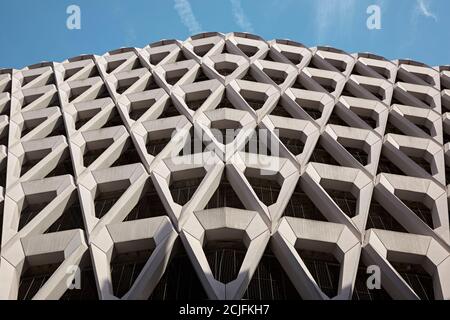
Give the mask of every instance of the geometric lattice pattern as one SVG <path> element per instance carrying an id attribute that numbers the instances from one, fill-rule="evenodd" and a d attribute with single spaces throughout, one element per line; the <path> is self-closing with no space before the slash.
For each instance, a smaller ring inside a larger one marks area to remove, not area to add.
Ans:
<path id="1" fill-rule="evenodd" d="M 449 216 L 450 182 L 450 66 L 434 67 L 413 60 L 389 60 L 370 53 L 352 54 L 330 47 L 309 48 L 290 40 L 266 41 L 255 35 L 244 33 L 203 33 L 183 41 L 165 40 L 140 48 L 124 48 L 101 55 L 82 55 L 60 63 L 44 62 L 20 70 L 0 69 L 0 190 L 1 226 L 0 299 L 173 299 L 248 299 L 252 300 L 307 299 L 375 300 L 380 299 L 450 299 L 450 239 Z M 375 265 L 381 270 L 381 290 L 367 288 L 367 267 Z"/>

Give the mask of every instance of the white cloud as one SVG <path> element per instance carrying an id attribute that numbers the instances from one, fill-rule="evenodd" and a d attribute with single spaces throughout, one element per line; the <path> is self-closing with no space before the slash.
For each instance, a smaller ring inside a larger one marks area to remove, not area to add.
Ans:
<path id="1" fill-rule="evenodd" d="M 244 9 L 243 11 L 242 5 L 240 0 L 231 0 L 232 10 L 233 15 L 236 23 L 242 30 L 243 31 L 253 33 L 255 32 L 251 23 L 245 14 Z"/>
<path id="2" fill-rule="evenodd" d="M 417 9 L 418 9 L 420 14 L 428 18 L 431 18 L 435 20 L 436 21 L 438 20 L 436 14 L 431 11 L 430 6 L 430 1 L 426 0 L 417 0 Z"/>
<path id="3" fill-rule="evenodd" d="M 317 41 L 319 42 L 323 41 L 328 32 L 338 30 L 340 34 L 350 34 L 346 28 L 353 22 L 356 0 L 315 0 L 316 7 L 315 8 L 317 35 Z"/>
<path id="4" fill-rule="evenodd" d="M 178 14 L 183 24 L 188 28 L 189 32 L 191 35 L 200 33 L 202 32 L 202 28 L 200 24 L 197 20 L 194 14 L 191 6 L 188 0 L 175 0 L 175 4 L 174 7 Z"/>

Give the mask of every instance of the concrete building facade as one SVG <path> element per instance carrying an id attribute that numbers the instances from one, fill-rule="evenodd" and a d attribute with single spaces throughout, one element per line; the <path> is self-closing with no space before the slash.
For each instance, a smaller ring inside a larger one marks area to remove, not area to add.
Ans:
<path id="1" fill-rule="evenodd" d="M 267 41 L 251 33 L 203 33 L 182 41 L 165 39 L 142 48 L 121 48 L 101 56 L 83 55 L 60 62 L 43 62 L 20 70 L 0 68 L 0 193 L 1 222 L 0 299 L 129 299 L 172 300 L 206 299 L 229 300 L 341 299 L 346 300 L 413 299 L 437 300 L 450 299 L 450 66 L 432 67 L 413 60 L 389 60 L 371 53 L 350 54 L 332 47 L 308 47 L 290 40 Z"/>

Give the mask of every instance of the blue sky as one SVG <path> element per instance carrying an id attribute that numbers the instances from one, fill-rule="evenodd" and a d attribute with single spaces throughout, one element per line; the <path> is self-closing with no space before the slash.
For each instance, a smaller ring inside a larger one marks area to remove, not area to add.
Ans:
<path id="1" fill-rule="evenodd" d="M 391 59 L 408 58 L 419 60 L 431 65 L 450 64 L 450 1 L 446 0 L 209 0 L 20 0 L 8 1 L 2 0 L 0 6 L 0 67 L 10 67 L 19 68 L 42 61 L 59 61 L 84 53 L 102 54 L 107 51 L 125 46 L 135 46 L 142 47 L 149 43 L 165 38 L 185 39 L 194 31 L 246 31 L 255 33 L 267 39 L 286 38 L 301 42 L 308 46 L 325 45 L 335 46 L 351 53 L 371 51 Z M 381 9 L 381 30 L 369 30 L 366 25 L 368 5 L 377 4 Z M 69 30 L 66 26 L 68 5 L 78 5 L 81 10 L 81 30 Z"/>

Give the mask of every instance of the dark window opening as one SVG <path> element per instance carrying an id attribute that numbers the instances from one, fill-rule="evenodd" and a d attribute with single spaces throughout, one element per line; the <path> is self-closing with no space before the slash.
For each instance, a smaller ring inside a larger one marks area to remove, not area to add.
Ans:
<path id="1" fill-rule="evenodd" d="M 26 76 L 23 78 L 21 86 L 23 87 L 30 83 L 41 76 L 43 75 L 41 74 L 33 74 L 35 75 Z"/>
<path id="2" fill-rule="evenodd" d="M 199 138 L 195 132 L 194 128 L 192 127 L 189 132 L 188 138 L 187 139 L 184 145 L 182 150 L 180 151 L 178 155 L 180 156 L 187 155 L 191 155 L 199 153 L 205 152 L 206 148 L 206 147 L 201 137 Z"/>
<path id="3" fill-rule="evenodd" d="M 120 180 L 107 183 L 106 182 L 104 186 L 100 185 L 97 186 L 97 191 L 94 200 L 95 214 L 96 218 L 100 219 L 107 214 L 114 205 L 117 202 L 130 186 L 130 180 Z"/>
<path id="4" fill-rule="evenodd" d="M 448 133 L 447 132 L 444 128 L 443 131 L 443 141 L 445 145 L 446 143 L 450 142 L 450 134 Z"/>
<path id="5" fill-rule="evenodd" d="M 253 97 L 245 96 L 247 95 L 243 94 L 243 97 L 253 110 L 258 110 L 263 107 L 266 101 L 266 99 L 265 98 Z"/>
<path id="6" fill-rule="evenodd" d="M 165 58 L 170 54 L 170 51 L 166 51 L 166 52 L 155 53 L 150 55 L 149 60 L 150 64 L 155 65 L 157 65 Z"/>
<path id="7" fill-rule="evenodd" d="M 377 174 L 384 173 L 394 174 L 399 175 L 405 175 L 403 171 L 395 164 L 392 162 L 386 157 L 382 153 L 379 160 Z"/>
<path id="8" fill-rule="evenodd" d="M 28 106 L 43 96 L 44 96 L 45 93 L 40 93 L 42 94 L 38 94 L 27 96 L 26 95 L 23 99 L 23 103 L 22 108 L 24 108 Z M 46 106 L 46 107 L 51 106 L 59 106 L 60 104 L 59 98 L 57 93 L 56 93 L 52 95 L 52 96 L 49 103 Z"/>
<path id="9" fill-rule="evenodd" d="M 296 289 L 290 280 L 288 276 L 275 256 L 268 246 L 255 272 L 243 297 L 243 299 L 250 300 L 264 300 L 268 301 L 281 300 L 302 300 Z"/>
<path id="10" fill-rule="evenodd" d="M 290 118 L 294 118 L 285 107 L 279 104 L 277 104 L 270 114 L 273 115 L 277 116 Z"/>
<path id="11" fill-rule="evenodd" d="M 349 125 L 340 117 L 336 111 L 333 111 L 333 112 L 330 117 L 327 123 L 330 124 L 335 125 L 344 126 L 348 127 Z"/>
<path id="12" fill-rule="evenodd" d="M 119 60 L 108 62 L 106 70 L 107 73 L 111 73 L 128 60 L 124 59 L 123 60 Z"/>
<path id="13" fill-rule="evenodd" d="M 377 120 L 375 119 L 371 116 L 367 116 L 359 114 L 358 115 L 367 125 L 373 129 L 377 128 Z"/>
<path id="14" fill-rule="evenodd" d="M 299 181 L 295 189 L 283 214 L 283 216 L 293 217 L 319 221 L 327 221 L 327 220 L 320 211 L 303 190 Z"/>
<path id="15" fill-rule="evenodd" d="M 74 174 L 73 164 L 72 161 L 69 150 L 67 149 L 66 149 L 63 155 L 60 159 L 58 164 L 50 173 L 45 176 L 48 177 L 52 177 L 65 175 L 69 174 L 73 176 Z"/>
<path id="16" fill-rule="evenodd" d="M 377 86 L 368 85 L 364 84 L 360 84 L 360 86 L 364 88 L 377 98 L 378 100 L 383 101 L 385 98 L 385 94 L 384 90 Z"/>
<path id="17" fill-rule="evenodd" d="M 186 96 L 185 101 L 188 108 L 194 111 L 195 111 L 201 107 L 208 98 L 210 96 L 211 92 L 210 90 L 206 90 L 202 91 L 189 93 Z"/>
<path id="18" fill-rule="evenodd" d="M 296 102 L 312 119 L 316 120 L 320 118 L 321 118 L 323 110 L 323 105 L 319 102 L 321 101 L 316 101 L 298 98 L 297 100 L 296 98 Z"/>
<path id="19" fill-rule="evenodd" d="M 199 82 L 210 80 L 208 76 L 204 73 L 202 69 L 200 68 L 197 73 L 196 77 L 194 81 L 194 83 Z"/>
<path id="20" fill-rule="evenodd" d="M 377 72 L 379 74 L 386 79 L 389 80 L 391 76 L 391 73 L 389 69 L 383 67 L 375 66 L 370 66 L 370 68 Z"/>
<path id="21" fill-rule="evenodd" d="M 431 167 L 431 165 L 427 160 L 422 157 L 409 155 L 407 154 L 408 157 L 412 160 L 420 167 L 428 173 L 428 174 L 433 175 Z"/>
<path id="22" fill-rule="evenodd" d="M 297 65 L 301 63 L 303 59 L 303 56 L 300 54 L 292 52 L 284 51 L 282 51 L 281 54 L 286 57 L 289 61 L 295 65 Z"/>
<path id="23" fill-rule="evenodd" d="M 84 67 L 78 67 L 80 68 L 66 69 L 64 73 L 64 81 L 68 80 L 70 78 L 75 75 L 80 71 L 84 69 Z M 87 76 L 87 78 L 91 78 L 100 76 L 100 75 L 96 66 L 92 67 Z"/>
<path id="24" fill-rule="evenodd" d="M 129 112 L 129 116 L 132 120 L 136 121 L 141 118 L 143 114 L 149 110 L 154 104 L 156 102 L 155 99 L 149 99 L 151 100 L 146 100 L 134 102 L 130 104 Z"/>
<path id="25" fill-rule="evenodd" d="M 266 134 L 261 134 L 260 129 L 256 129 L 249 138 L 249 140 L 246 145 L 244 149 L 245 152 L 260 155 L 268 155 L 268 156 L 272 155 L 270 148 L 270 142 L 268 137 L 269 133 L 265 130 Z"/>
<path id="26" fill-rule="evenodd" d="M 58 232 L 76 229 L 80 229 L 84 230 L 85 229 L 83 220 L 82 215 L 82 210 L 79 201 L 77 191 L 74 191 L 69 202 L 67 204 L 63 211 L 63 214 L 44 232 L 45 234 Z"/>
<path id="27" fill-rule="evenodd" d="M 304 90 L 308 90 L 308 89 L 304 84 L 304 80 L 300 78 L 302 77 L 297 77 L 297 78 L 293 85 L 292 84 L 292 88 Z"/>
<path id="28" fill-rule="evenodd" d="M 281 189 L 281 187 L 277 181 L 273 180 L 265 179 L 258 177 L 252 177 L 245 175 L 249 183 L 259 199 L 259 200 L 267 206 L 274 204 L 277 200 Z"/>
<path id="29" fill-rule="evenodd" d="M 318 61 L 319 59 L 321 59 L 314 56 L 313 57 L 310 61 L 307 67 L 321 70 L 330 70 L 329 66 L 328 68 L 323 67 L 324 63 L 320 64 Z"/>
<path id="30" fill-rule="evenodd" d="M 50 149 L 41 149 L 43 150 L 38 150 L 27 152 L 24 155 L 24 156 L 20 173 L 21 178 L 24 175 L 36 165 L 43 159 L 51 153 L 53 151 Z"/>
<path id="31" fill-rule="evenodd" d="M 84 93 L 90 89 L 91 89 L 92 86 L 88 85 L 88 86 L 72 88 L 70 91 L 69 98 L 69 103 L 73 102 L 76 99 Z"/>
<path id="32" fill-rule="evenodd" d="M 106 125 L 103 127 L 111 127 L 123 125 L 122 119 L 116 108 L 114 108 L 109 116 Z"/>
<path id="33" fill-rule="evenodd" d="M 75 288 L 71 290 L 69 288 L 60 299 L 62 301 L 88 301 L 99 300 L 95 275 L 93 268 L 91 266 L 87 267 L 81 268 L 80 281 L 81 290 Z"/>
<path id="34" fill-rule="evenodd" d="M 242 241 L 214 241 L 210 242 L 207 242 L 204 247 L 204 251 L 213 275 L 216 280 L 226 284 L 236 279 L 243 261 L 245 257 L 247 249 Z"/>
<path id="35" fill-rule="evenodd" d="M 134 57 L 126 59 L 118 60 L 109 62 L 107 66 L 107 73 L 111 73 L 114 71 L 123 64 L 127 62 L 131 59 L 133 59 L 132 64 L 127 66 L 128 67 L 122 71 L 129 71 L 143 68 L 143 66 L 141 63 L 140 59 L 136 56 L 134 56 Z"/>
<path id="36" fill-rule="evenodd" d="M 445 171 L 446 185 L 450 185 L 450 165 L 446 164 L 445 167 Z"/>
<path id="37" fill-rule="evenodd" d="M 338 206 L 348 217 L 352 218 L 356 216 L 357 212 L 357 201 L 355 197 L 351 192 L 347 191 L 336 190 L 328 188 L 324 188 L 328 194 Z"/>
<path id="38" fill-rule="evenodd" d="M 245 210 L 246 208 L 237 195 L 232 186 L 229 182 L 225 174 L 223 174 L 219 185 L 212 197 L 210 199 L 205 209 L 223 208 L 226 207 L 232 208 L 241 209 Z"/>
<path id="39" fill-rule="evenodd" d="M 150 132 L 150 136 L 147 140 L 146 147 L 148 154 L 149 154 L 155 157 L 163 150 L 172 139 L 172 136 L 170 135 L 166 137 L 162 137 L 158 139 L 151 139 L 151 134 Z"/>
<path id="40" fill-rule="evenodd" d="M 132 252 L 118 253 L 114 248 L 113 256 L 110 263 L 111 269 L 111 274 L 114 296 L 121 297 L 127 293 L 130 289 L 139 275 L 147 261 L 150 257 L 152 253 L 152 250 L 145 250 Z"/>
<path id="41" fill-rule="evenodd" d="M 297 250 L 300 256 L 306 265 L 311 274 L 322 291 L 324 293 L 331 298 L 337 295 L 338 291 L 339 282 L 340 274 L 340 264 L 332 254 L 328 253 L 319 252 L 315 252 L 307 250 Z"/>
<path id="42" fill-rule="evenodd" d="M 207 295 L 187 254 L 183 246 L 178 242 L 176 242 L 173 251 L 172 257 L 163 276 L 149 298 L 149 300 L 164 301 L 195 300 L 206 300 L 208 299 Z M 178 251 L 176 247 L 179 247 Z"/>
<path id="43" fill-rule="evenodd" d="M 0 93 L 10 93 L 11 89 L 11 80 L 8 80 L 8 82 L 6 84 L 0 85 Z"/>
<path id="44" fill-rule="evenodd" d="M 86 145 L 85 150 L 83 157 L 83 164 L 85 167 L 89 167 L 97 158 L 113 144 L 114 140 L 111 138 L 109 139 L 105 139 L 92 142 L 88 142 Z"/>
<path id="45" fill-rule="evenodd" d="M 145 84 L 145 86 L 143 90 L 139 91 L 139 92 L 155 90 L 160 88 L 156 81 L 154 80 L 153 76 L 152 76 L 148 78 Z"/>
<path id="46" fill-rule="evenodd" d="M 284 71 L 271 69 L 263 69 L 263 72 L 268 76 L 278 85 L 280 85 L 284 83 L 287 77 L 287 75 Z"/>
<path id="47" fill-rule="evenodd" d="M 324 60 L 333 66 L 341 72 L 345 72 L 347 68 L 347 63 L 341 60 L 325 58 Z"/>
<path id="48" fill-rule="evenodd" d="M 396 126 L 395 125 L 389 117 L 387 124 L 385 132 L 385 134 L 391 133 L 392 134 L 404 135 L 404 133 Z"/>
<path id="49" fill-rule="evenodd" d="M 6 172 L 7 174 L 6 166 L 5 166 L 1 169 L 0 170 L 0 185 L 1 187 L 5 187 L 6 185 Z M 0 210 L 3 210 L 3 205 L 1 205 L 0 208 Z"/>
<path id="50" fill-rule="evenodd" d="M 360 96 L 362 95 L 357 94 L 354 94 L 352 88 L 351 90 L 351 86 L 347 83 L 344 87 L 344 88 L 341 94 L 343 96 L 353 97 L 358 98 L 364 98 Z"/>
<path id="51" fill-rule="evenodd" d="M 158 118 L 158 119 L 162 119 L 171 117 L 175 116 L 179 116 L 180 114 L 178 110 L 173 103 L 172 99 L 168 98 L 167 102 L 164 107 L 163 111 L 159 117 Z"/>
<path id="52" fill-rule="evenodd" d="M 329 152 L 324 148 L 322 144 L 319 139 L 319 141 L 316 145 L 310 159 L 310 162 L 314 162 L 327 164 L 337 166 L 341 166 Z"/>
<path id="53" fill-rule="evenodd" d="M 173 86 L 174 85 L 190 70 L 186 69 L 176 69 L 178 70 L 174 70 L 166 72 L 166 79 L 167 83 Z"/>
<path id="54" fill-rule="evenodd" d="M 66 136 L 66 132 L 64 123 L 62 118 L 60 118 L 60 120 L 56 122 L 51 133 L 50 132 L 49 136 L 59 136 L 61 135 Z M 51 128 L 50 126 L 47 128 Z"/>
<path id="55" fill-rule="evenodd" d="M 139 80 L 139 77 L 135 77 L 131 78 L 128 78 L 119 80 L 118 83 L 116 90 L 116 91 L 118 94 L 122 94 L 126 91 L 135 83 Z"/>
<path id="56" fill-rule="evenodd" d="M 418 121 L 413 121 L 412 119 L 408 119 L 413 123 L 417 126 L 417 127 L 423 131 L 428 135 L 430 136 L 432 135 L 431 128 L 430 128 L 425 124 L 427 123 L 421 123 Z"/>
<path id="57" fill-rule="evenodd" d="M 252 73 L 252 71 L 253 70 L 249 69 L 242 79 L 243 80 L 255 82 L 258 82 L 254 77 Z"/>
<path id="58" fill-rule="evenodd" d="M 20 214 L 20 218 L 19 222 L 18 231 L 19 231 L 37 216 L 56 196 L 56 191 L 40 193 L 25 196 L 24 206 Z"/>
<path id="59" fill-rule="evenodd" d="M 361 165 L 365 166 L 369 164 L 369 159 L 368 155 L 363 149 L 357 148 L 353 148 L 345 146 L 344 147 Z"/>
<path id="60" fill-rule="evenodd" d="M 393 267 L 401 276 L 413 290 L 420 298 L 422 300 L 434 300 L 434 296 L 433 281 L 432 277 L 427 273 L 421 265 L 415 264 L 400 263 L 394 262 L 389 262 Z"/>
<path id="61" fill-rule="evenodd" d="M 217 109 L 227 108 L 232 109 L 236 109 L 234 105 L 230 102 L 226 94 L 227 93 L 224 93 L 220 102 L 216 108 Z"/>
<path id="62" fill-rule="evenodd" d="M 84 125 L 88 122 L 94 117 L 101 111 L 101 108 L 94 108 L 84 111 L 79 111 L 76 116 L 75 121 L 75 129 L 78 130 Z"/>
<path id="63" fill-rule="evenodd" d="M 106 86 L 104 85 L 103 85 L 100 90 L 94 98 L 89 100 L 103 99 L 106 98 L 110 98 L 109 91 L 108 91 Z"/>
<path id="64" fill-rule="evenodd" d="M 217 72 L 224 77 L 228 76 L 234 72 L 238 67 L 239 66 L 235 63 L 227 61 L 225 61 L 221 62 L 215 63 L 214 67 Z"/>
<path id="65" fill-rule="evenodd" d="M 187 58 L 185 54 L 182 50 L 180 50 L 176 58 L 175 62 L 180 62 L 189 60 L 191 60 Z"/>
<path id="66" fill-rule="evenodd" d="M 55 83 L 55 77 L 53 73 L 51 75 L 47 76 L 47 78 L 43 84 L 39 86 L 54 85 Z M 38 74 L 40 75 L 28 76 L 30 77 L 25 77 L 23 81 L 22 86 L 24 86 L 36 79 L 42 76 L 42 74 Z"/>
<path id="67" fill-rule="evenodd" d="M 389 212 L 385 210 L 375 198 L 372 198 L 367 221 L 366 230 L 371 229 L 377 229 L 388 230 L 398 232 L 409 233 Z"/>
<path id="68" fill-rule="evenodd" d="M 122 150 L 121 149 L 121 153 L 120 157 L 110 166 L 113 167 L 122 166 L 136 163 L 140 163 L 141 161 L 140 157 L 133 142 L 131 138 L 127 138 L 127 140 Z"/>
<path id="69" fill-rule="evenodd" d="M 379 289 L 369 289 L 367 286 L 367 280 L 371 274 L 367 272 L 367 267 L 360 261 L 358 268 L 352 300 L 364 300 L 368 301 L 383 300 L 393 300 L 388 294 L 382 287 Z"/>
<path id="70" fill-rule="evenodd" d="M 162 216 L 166 215 L 166 211 L 164 206 L 153 184 L 150 178 L 138 202 L 128 215 L 123 221 L 131 221 L 144 219 Z"/>
<path id="71" fill-rule="evenodd" d="M 433 220 L 431 211 L 421 200 L 417 201 L 413 201 L 403 200 L 402 198 L 402 202 L 412 211 L 427 225 L 432 229 L 434 229 Z"/>
<path id="72" fill-rule="evenodd" d="M 421 85 L 423 85 L 424 84 L 419 81 L 412 81 L 405 75 L 408 74 L 415 76 L 424 81 L 429 85 L 434 86 L 435 84 L 433 77 L 432 77 L 427 74 L 405 71 L 401 69 L 400 70 L 397 75 L 397 81 L 399 81 Z"/>
<path id="73" fill-rule="evenodd" d="M 246 55 L 250 58 L 254 56 L 259 50 L 257 47 L 248 45 L 240 44 L 238 44 L 237 47 Z"/>
<path id="74" fill-rule="evenodd" d="M 427 107 L 431 108 L 435 105 L 434 104 L 432 97 L 429 94 L 425 93 L 415 92 L 409 92 L 409 94 L 410 94 L 419 100 L 427 106 Z M 423 106 L 419 106 L 417 107 L 421 107 Z"/>
<path id="75" fill-rule="evenodd" d="M 9 101 L 7 102 L 5 103 L 7 104 L 1 105 L 0 106 L 0 115 L 5 115 L 9 116 L 10 114 L 10 104 L 11 102 Z"/>
<path id="76" fill-rule="evenodd" d="M 18 293 L 18 300 L 31 300 L 45 284 L 56 270 L 60 266 L 61 262 L 59 263 L 49 264 L 37 266 L 29 266 L 27 262 L 25 262 L 24 271 L 20 279 Z"/>
<path id="77" fill-rule="evenodd" d="M 395 105 L 395 104 L 399 105 L 403 105 L 408 104 L 400 100 L 404 100 L 403 99 L 399 97 L 398 93 L 395 91 L 394 90 L 393 96 L 391 100 L 391 105 Z"/>
<path id="78" fill-rule="evenodd" d="M 35 128 L 44 122 L 44 121 L 48 119 L 44 117 L 45 118 L 40 118 L 32 119 L 24 121 L 21 134 L 21 137 L 23 137 L 30 132 Z"/>
<path id="79" fill-rule="evenodd" d="M 442 99 L 441 103 L 442 105 L 442 113 L 446 112 L 450 112 L 450 98 L 447 96 L 443 96 Z"/>
<path id="80" fill-rule="evenodd" d="M 305 145 L 302 140 L 285 137 L 279 137 L 279 138 L 284 145 L 292 154 L 296 156 L 302 153 Z"/>
<path id="81" fill-rule="evenodd" d="M 241 124 L 237 121 L 224 119 L 225 120 L 219 120 L 211 122 L 211 128 L 210 128 L 212 133 L 219 143 L 226 144 L 233 142 L 236 137 L 239 133 L 241 128 Z"/>
<path id="82" fill-rule="evenodd" d="M 203 172 L 201 176 L 193 178 L 176 181 L 172 181 L 170 185 L 170 191 L 174 202 L 182 206 L 189 202 L 200 184 L 201 184 L 206 174 L 204 168 L 201 168 Z"/>
<path id="83" fill-rule="evenodd" d="M 144 68 L 144 67 L 141 62 L 139 58 L 136 56 L 134 59 L 131 69 L 132 70 L 134 70 Z"/>
<path id="84" fill-rule="evenodd" d="M 320 85 L 329 93 L 335 92 L 337 84 L 335 80 L 329 78 L 325 78 L 313 76 L 312 79 L 314 80 Z"/>
<path id="85" fill-rule="evenodd" d="M 273 62 L 277 62 L 278 59 L 275 59 L 273 54 L 272 51 L 269 51 L 266 55 L 262 60 L 267 61 Z"/>
<path id="86" fill-rule="evenodd" d="M 194 47 L 194 50 L 193 48 L 194 53 L 200 57 L 204 57 L 214 46 L 214 44 L 212 43 L 208 44 L 206 44 Z"/>

